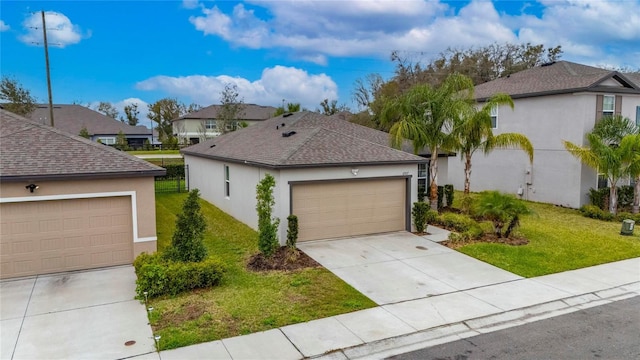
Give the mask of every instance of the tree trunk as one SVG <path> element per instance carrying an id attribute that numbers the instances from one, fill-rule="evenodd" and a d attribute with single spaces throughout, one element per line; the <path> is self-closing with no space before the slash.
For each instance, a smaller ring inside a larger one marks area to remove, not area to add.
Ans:
<path id="1" fill-rule="evenodd" d="M 615 182 L 611 182 L 610 190 L 609 211 L 611 214 L 616 215 L 617 213 L 617 181 Z"/>
<path id="2" fill-rule="evenodd" d="M 430 173 L 430 206 L 432 210 L 438 211 L 438 188 L 436 179 L 437 175 L 437 168 L 438 150 L 437 146 L 432 149 L 430 157 L 429 169 Z"/>
<path id="3" fill-rule="evenodd" d="M 470 192 L 470 185 L 471 165 L 472 167 L 471 159 L 471 155 L 468 151 L 465 155 L 465 170 L 464 168 L 465 176 L 464 191 L 464 195 L 468 195 Z"/>
<path id="4" fill-rule="evenodd" d="M 496 221 L 498 220 L 494 221 L 493 222 L 494 230 L 495 234 L 498 238 L 502 238 L 502 229 L 504 225 L 505 224 L 501 221 Z"/>
<path id="5" fill-rule="evenodd" d="M 632 211 L 634 214 L 638 214 L 640 209 L 640 176 L 635 179 L 634 194 L 634 200 L 633 204 Z"/>
<path id="6" fill-rule="evenodd" d="M 519 219 L 518 215 L 515 215 L 511 220 L 504 234 L 505 239 L 506 238 L 509 238 L 512 231 L 517 227 L 519 223 Z"/>

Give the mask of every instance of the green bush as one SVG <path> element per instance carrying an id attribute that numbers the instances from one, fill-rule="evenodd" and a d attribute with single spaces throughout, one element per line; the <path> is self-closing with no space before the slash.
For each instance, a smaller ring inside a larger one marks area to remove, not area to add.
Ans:
<path id="1" fill-rule="evenodd" d="M 608 208 L 608 202 L 610 190 L 607 186 L 607 188 L 596 189 L 592 188 L 590 189 L 588 194 L 591 205 L 595 206 L 603 210 Z"/>
<path id="2" fill-rule="evenodd" d="M 205 259 L 207 255 L 207 250 L 204 244 L 204 232 L 206 229 L 206 224 L 205 219 L 200 210 L 199 195 L 199 189 L 193 189 L 183 203 L 182 213 L 178 214 L 174 233 L 172 237 L 171 245 L 165 253 L 165 257 L 171 260 L 187 262 L 199 262 Z"/>
<path id="3" fill-rule="evenodd" d="M 174 178 L 178 177 L 183 178 L 185 177 L 185 169 L 184 165 L 180 164 L 169 164 L 162 166 L 166 169 L 166 173 L 165 177 L 170 178 Z"/>
<path id="4" fill-rule="evenodd" d="M 287 217 L 288 224 L 287 233 L 287 246 L 290 248 L 295 249 L 298 236 L 299 227 L 298 226 L 298 220 L 297 216 L 292 214 Z"/>
<path id="5" fill-rule="evenodd" d="M 618 210 L 631 210 L 633 204 L 634 194 L 634 187 L 627 185 L 622 186 L 618 187 Z"/>
<path id="6" fill-rule="evenodd" d="M 462 214 L 450 213 L 444 213 L 439 216 L 437 220 L 439 224 L 449 229 L 459 232 L 465 232 L 472 227 L 477 225 L 476 221 L 467 216 Z"/>
<path id="7" fill-rule="evenodd" d="M 420 233 L 424 233 L 427 225 L 427 213 L 429 210 L 429 204 L 422 202 L 414 202 L 412 212 L 412 217 L 414 225 L 416 229 L 416 232 Z"/>
<path id="8" fill-rule="evenodd" d="M 590 218 L 608 221 L 614 220 L 614 215 L 602 209 L 595 205 L 585 205 L 580 208 L 580 211 L 583 216 Z"/>
<path id="9" fill-rule="evenodd" d="M 178 262 L 168 261 L 158 254 L 151 255 L 143 253 L 134 260 L 134 266 L 137 277 L 136 284 L 136 291 L 138 299 L 143 299 L 146 291 L 147 297 L 151 298 L 167 294 L 171 295 L 175 295 L 188 290 L 211 287 L 219 284 L 224 272 L 224 268 L 218 260 L 214 259 L 210 259 L 200 262 Z"/>
<path id="10" fill-rule="evenodd" d="M 273 193 L 273 189 L 276 185 L 275 178 L 270 174 L 266 174 L 264 178 L 256 185 L 256 198 L 257 202 L 256 209 L 258 216 L 259 239 L 258 246 L 260 251 L 266 258 L 270 258 L 276 251 L 279 247 L 278 235 L 277 234 L 280 219 L 276 218 L 272 218 L 273 206 L 275 205 L 275 201 Z"/>
<path id="11" fill-rule="evenodd" d="M 438 186 L 437 189 L 437 206 L 438 210 L 441 210 L 443 208 L 444 194 L 444 187 L 442 186 Z"/>
<path id="12" fill-rule="evenodd" d="M 431 224 L 435 224 L 439 214 L 438 213 L 438 212 L 429 208 L 425 215 L 425 224 L 427 225 Z M 428 203 L 427 206 L 429 205 Z"/>
<path id="13" fill-rule="evenodd" d="M 454 188 L 452 184 L 448 184 L 444 185 L 444 194 L 446 199 L 447 207 L 451 207 L 453 206 L 454 196 Z"/>

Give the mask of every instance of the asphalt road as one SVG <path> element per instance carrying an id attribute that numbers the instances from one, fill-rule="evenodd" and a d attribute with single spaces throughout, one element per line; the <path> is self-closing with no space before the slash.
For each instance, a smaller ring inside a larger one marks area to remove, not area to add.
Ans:
<path id="1" fill-rule="evenodd" d="M 602 359 L 613 360 L 640 359 L 640 296 L 528 324 L 424 349 L 388 358 L 396 360 L 460 360 L 483 359 L 502 360 L 533 359 Z"/>

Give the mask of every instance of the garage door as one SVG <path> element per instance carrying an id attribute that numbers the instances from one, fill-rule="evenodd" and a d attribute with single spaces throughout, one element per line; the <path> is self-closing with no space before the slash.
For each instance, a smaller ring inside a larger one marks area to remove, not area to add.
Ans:
<path id="1" fill-rule="evenodd" d="M 328 183 L 294 184 L 292 190 L 292 213 L 299 217 L 299 236 L 298 241 L 306 241 L 311 240 L 405 230 L 406 208 L 406 179 L 389 179 L 358 181 L 351 181 Z"/>
<path id="2" fill-rule="evenodd" d="M 111 197 L 103 198 L 42 201 L 0 204 L 0 278 L 6 278 L 84 269 L 132 263 L 133 258 L 133 235 L 130 197 Z"/>

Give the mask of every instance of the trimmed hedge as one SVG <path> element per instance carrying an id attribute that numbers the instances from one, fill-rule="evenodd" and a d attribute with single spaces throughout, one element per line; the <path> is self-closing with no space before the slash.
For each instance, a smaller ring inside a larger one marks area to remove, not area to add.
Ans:
<path id="1" fill-rule="evenodd" d="M 209 258 L 201 262 L 174 262 L 163 259 L 161 255 L 157 253 L 151 255 L 146 253 L 142 253 L 137 257 L 133 263 L 137 277 L 136 284 L 136 292 L 139 299 L 144 299 L 144 292 L 147 292 L 148 299 L 168 294 L 175 295 L 188 290 L 211 287 L 217 285 L 220 281 L 224 272 L 224 267 L 218 260 Z"/>
<path id="2" fill-rule="evenodd" d="M 448 229 L 455 231 L 450 234 L 449 240 L 453 242 L 466 241 L 479 238 L 484 235 L 484 231 L 476 221 L 466 215 L 453 213 L 444 213 L 436 218 L 436 223 Z"/>
<path id="3" fill-rule="evenodd" d="M 185 168 L 183 164 L 168 164 L 163 166 L 166 170 L 166 174 L 165 177 L 170 178 L 174 178 L 178 177 L 183 178 L 185 177 Z"/>

